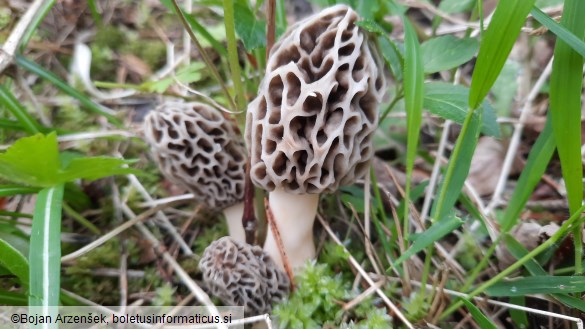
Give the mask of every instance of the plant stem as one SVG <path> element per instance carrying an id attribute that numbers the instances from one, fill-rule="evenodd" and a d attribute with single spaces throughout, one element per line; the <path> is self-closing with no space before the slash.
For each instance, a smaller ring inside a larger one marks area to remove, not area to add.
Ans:
<path id="1" fill-rule="evenodd" d="M 205 50 L 201 45 L 198 40 L 185 18 L 184 14 L 178 5 L 176 0 L 171 0 L 174 8 L 182 24 L 187 31 L 192 40 L 204 61 L 214 77 L 218 82 L 228 101 L 232 110 L 237 112 L 237 107 L 235 103 L 217 69 L 213 63 L 210 59 Z"/>
<path id="2" fill-rule="evenodd" d="M 224 10 L 224 21 L 226 34 L 228 53 L 228 60 L 230 68 L 231 77 L 235 88 L 236 94 L 237 107 L 236 111 L 242 111 L 246 106 L 246 101 L 243 86 L 241 79 L 241 70 L 239 65 L 239 61 L 237 47 L 237 43 L 235 33 L 235 29 L 234 8 L 232 0 L 223 0 Z M 238 121 L 245 120 L 245 111 L 238 115 Z"/>

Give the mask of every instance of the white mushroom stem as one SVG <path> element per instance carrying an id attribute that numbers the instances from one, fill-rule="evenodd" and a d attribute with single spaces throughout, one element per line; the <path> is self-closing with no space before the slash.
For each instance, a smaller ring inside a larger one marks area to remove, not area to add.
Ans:
<path id="1" fill-rule="evenodd" d="M 304 265 L 306 261 L 315 257 L 316 253 L 313 237 L 313 225 L 316 215 L 319 198 L 319 194 L 290 194 L 280 187 L 269 193 L 269 205 L 273 215 L 275 223 L 280 235 L 284 251 L 293 270 L 300 268 Z M 274 235 L 269 225 L 264 250 L 271 257 L 280 268 L 284 270 L 284 264 Z"/>
<path id="2" fill-rule="evenodd" d="M 227 222 L 229 236 L 235 240 L 239 242 L 246 242 L 244 228 L 242 223 L 242 219 L 244 210 L 244 202 L 240 202 L 235 204 L 224 209 L 223 212 Z"/>

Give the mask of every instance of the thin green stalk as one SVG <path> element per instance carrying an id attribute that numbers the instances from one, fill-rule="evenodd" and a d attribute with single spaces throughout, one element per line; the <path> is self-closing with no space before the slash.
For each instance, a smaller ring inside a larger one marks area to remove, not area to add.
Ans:
<path id="1" fill-rule="evenodd" d="M 48 0 L 43 3 L 37 14 L 34 19 L 29 26 L 21 41 L 20 47 L 21 53 L 26 48 L 35 31 L 51 9 L 56 2 L 56 0 Z"/>
<path id="2" fill-rule="evenodd" d="M 447 184 L 447 182 L 451 182 L 455 172 L 456 165 L 456 161 L 449 161 L 448 165 L 443 181 L 444 182 L 441 186 L 437 200 L 435 201 L 436 207 L 434 207 L 431 217 L 435 220 L 440 220 L 444 213 L 443 208 L 445 204 L 445 200 L 449 191 L 450 184 Z M 467 114 L 460 133 L 453 151 L 450 158 L 453 159 L 459 159 L 462 147 L 464 143 L 468 143 L 471 141 L 465 141 L 460 137 L 466 135 L 474 115 L 475 109 L 470 108 Z"/>
<path id="3" fill-rule="evenodd" d="M 6 87 L 0 84 L 0 104 L 4 106 L 18 121 L 23 128 L 30 134 L 35 134 L 43 131 L 42 127 L 26 110 Z"/>
<path id="4" fill-rule="evenodd" d="M 246 106 L 246 102 L 243 85 L 241 79 L 241 69 L 239 63 L 235 30 L 234 5 L 232 0 L 223 0 L 224 10 L 224 21 L 226 34 L 228 53 L 228 60 L 230 68 L 231 77 L 235 88 L 237 105 L 237 111 L 241 111 L 244 110 Z M 238 116 L 238 121 L 241 123 L 245 118 L 245 112 L 241 112 Z"/>
<path id="5" fill-rule="evenodd" d="M 98 228 L 92 223 L 72 208 L 66 203 L 63 203 L 63 208 L 66 213 L 74 219 L 80 224 L 88 229 L 93 233 L 97 235 L 101 235 L 101 230 Z"/>
<path id="6" fill-rule="evenodd" d="M 464 292 L 468 290 L 473 284 L 481 272 L 485 267 L 488 263 L 492 255 L 495 251 L 497 247 L 501 240 L 502 235 L 500 234 L 497 239 L 493 242 L 484 256 L 478 265 L 474 267 L 471 273 L 460 290 Z"/>
<path id="7" fill-rule="evenodd" d="M 585 205 L 583 205 L 566 221 L 563 224 L 556 233 L 543 243 L 507 268 L 469 293 L 468 298 L 470 299 L 480 294 L 490 287 L 521 267 L 527 262 L 533 259 L 538 255 L 551 247 L 565 236 L 567 232 L 582 224 L 582 219 L 581 215 L 584 210 L 585 212 Z M 462 302 L 459 301 L 452 305 L 441 315 L 441 319 L 444 319 L 460 307 L 462 306 Z"/>
<path id="8" fill-rule="evenodd" d="M 237 111 L 237 107 L 226 85 L 220 75 L 217 69 L 213 63 L 210 59 L 205 50 L 201 45 L 188 23 L 183 12 L 178 5 L 177 0 L 171 0 L 176 13 L 178 16 L 183 26 L 189 35 L 200 54 L 209 69 L 214 77 L 218 82 L 226 98 L 229 103 L 230 107 L 233 111 Z"/>

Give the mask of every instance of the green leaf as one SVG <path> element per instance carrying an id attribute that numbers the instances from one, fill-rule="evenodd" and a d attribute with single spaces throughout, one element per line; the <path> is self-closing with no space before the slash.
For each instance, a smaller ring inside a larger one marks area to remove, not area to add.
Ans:
<path id="1" fill-rule="evenodd" d="M 44 189 L 38 194 L 35 209 L 31 234 L 31 240 L 29 260 L 30 266 L 30 289 L 29 306 L 59 306 L 60 285 L 61 245 L 61 214 L 64 186 L 59 184 L 58 186 Z"/>
<path id="2" fill-rule="evenodd" d="M 425 248 L 461 226 L 464 223 L 461 219 L 454 216 L 448 216 L 441 220 L 436 222 L 429 228 L 425 231 L 412 237 L 414 241 L 410 248 L 405 251 L 394 263 L 395 267 L 399 265 L 404 261 Z"/>
<path id="3" fill-rule="evenodd" d="M 8 89 L 2 85 L 0 85 L 0 104 L 5 108 L 17 119 L 20 124 L 29 134 L 33 134 L 38 133 L 43 131 L 44 129 L 26 110 Z"/>
<path id="4" fill-rule="evenodd" d="M 507 281 L 501 281 L 496 283 L 485 291 L 488 295 L 496 297 L 507 296 L 522 296 L 530 294 L 572 293 L 585 291 L 585 277 L 579 276 L 545 276 L 524 277 Z"/>
<path id="5" fill-rule="evenodd" d="M 522 73 L 522 68 L 520 64 L 513 60 L 507 60 L 493 86 L 491 92 L 493 99 L 492 103 L 494 108 L 495 108 L 498 116 L 505 117 L 511 116 L 513 102 L 517 95 L 518 87 L 519 86 L 518 79 Z"/>
<path id="6" fill-rule="evenodd" d="M 478 107 L 486 96 L 496 80 L 518 36 L 526 18 L 532 7 L 535 0 L 508 0 L 499 2 L 494 13 L 491 21 L 481 40 L 480 49 L 472 78 L 469 100 L 470 107 L 474 109 Z"/>
<path id="7" fill-rule="evenodd" d="M 92 180 L 112 175 L 121 175 L 139 172 L 136 170 L 124 167 L 130 162 L 122 159 L 102 157 L 80 158 L 71 159 L 65 167 L 59 156 L 56 132 L 46 135 L 38 134 L 34 136 L 19 139 L 4 153 L 0 155 L 0 176 L 15 182 L 40 187 L 47 187 L 82 178 Z"/>
<path id="8" fill-rule="evenodd" d="M 29 137 L 19 139 L 4 153 L 0 155 L 0 175 L 6 179 L 15 182 L 35 186 L 49 186 L 56 183 L 56 175 L 60 169 L 60 165 L 58 155 L 58 147 L 56 133 L 52 133 L 46 136 L 39 134 Z"/>
<path id="9" fill-rule="evenodd" d="M 124 166 L 132 162 L 130 161 L 116 158 L 106 157 L 92 157 L 88 158 L 81 158 L 73 159 L 69 165 L 63 171 L 59 176 L 59 182 L 65 182 L 77 179 L 83 179 L 94 180 L 105 177 L 115 175 L 137 174 L 140 172 L 131 168 L 127 168 Z"/>
<path id="10" fill-rule="evenodd" d="M 247 51 L 249 52 L 257 48 L 266 46 L 266 24 L 265 20 L 258 19 L 247 4 L 247 1 L 237 0 L 234 4 L 234 8 L 235 30 L 242 41 Z"/>
<path id="11" fill-rule="evenodd" d="M 53 73 L 20 55 L 15 56 L 16 64 L 28 71 L 35 74 L 44 79 L 52 83 L 52 84 L 63 92 L 78 100 L 84 107 L 96 114 L 106 117 L 110 122 L 118 127 L 122 126 L 121 122 L 105 110 L 102 106 L 95 103 L 77 90 L 63 81 Z"/>
<path id="12" fill-rule="evenodd" d="M 452 14 L 455 13 L 459 13 L 472 9 L 476 1 L 477 0 L 444 0 L 440 2 L 439 7 L 440 10 L 446 13 Z"/>
<path id="13" fill-rule="evenodd" d="M 28 288 L 29 278 L 29 265 L 27 260 L 25 256 L 3 239 L 0 239 L 0 253 L 3 257 L 0 257 L 0 266 L 2 266 L 8 270 L 18 278 L 21 284 Z"/>
<path id="14" fill-rule="evenodd" d="M 402 68 L 404 64 L 404 59 L 400 49 L 396 44 L 385 35 L 378 37 L 378 43 L 383 57 L 387 65 L 391 70 L 397 82 L 398 81 L 402 81 L 403 75 Z"/>
<path id="15" fill-rule="evenodd" d="M 485 329 L 497 329 L 497 326 L 490 320 L 470 301 L 464 298 L 459 299 L 464 303 L 469 310 L 474 320 L 476 321 L 480 328 Z"/>
<path id="16" fill-rule="evenodd" d="M 463 124 L 468 111 L 468 103 L 469 89 L 463 86 L 440 82 L 429 82 L 425 84 L 425 94 L 423 102 L 424 107 L 432 113 L 453 121 L 459 124 Z M 481 130 L 484 134 L 496 137 L 500 137 L 500 130 L 494 110 L 487 101 L 483 101 L 480 108 L 483 112 L 482 121 L 482 126 Z M 474 113 L 475 117 L 479 114 Z"/>
<path id="17" fill-rule="evenodd" d="M 502 232 L 508 232 L 517 222 L 520 214 L 526 203 L 530 197 L 536 186 L 541 179 L 554 152 L 556 145 L 552 129 L 551 119 L 549 118 L 546 123 L 544 130 L 543 130 L 530 151 L 526 164 L 519 178 L 513 193 L 503 215 L 501 222 Z"/>
<path id="18" fill-rule="evenodd" d="M 575 51 L 585 58 L 585 42 L 577 37 L 575 34 L 571 33 L 568 29 L 551 18 L 545 13 L 535 6 L 531 11 L 532 16 L 539 22 L 546 27 Z"/>
<path id="19" fill-rule="evenodd" d="M 433 73 L 448 70 L 459 66 L 471 60 L 478 50 L 478 43 L 476 39 L 470 38 L 461 39 L 450 35 L 432 38 L 421 45 L 421 50 L 423 55 L 424 71 L 426 73 Z"/>

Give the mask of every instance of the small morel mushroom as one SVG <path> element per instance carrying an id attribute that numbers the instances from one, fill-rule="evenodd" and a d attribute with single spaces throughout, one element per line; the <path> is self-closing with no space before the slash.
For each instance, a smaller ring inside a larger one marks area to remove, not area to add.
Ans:
<path id="1" fill-rule="evenodd" d="M 144 132 L 147 142 L 151 145 L 152 153 L 161 171 L 171 182 L 183 186 L 193 193 L 196 200 L 211 208 L 222 208 L 227 220 L 229 235 L 240 241 L 246 241 L 242 222 L 246 153 L 242 139 L 235 132 L 233 125 L 223 117 L 221 113 L 208 105 L 201 103 L 166 102 L 156 110 L 149 113 L 144 122 Z"/>
<path id="2" fill-rule="evenodd" d="M 327 9 L 294 25 L 271 50 L 266 73 L 259 88 L 259 95 L 248 107 L 246 137 L 251 153 L 251 179 L 258 186 L 270 191 L 269 201 L 287 256 L 293 268 L 301 267 L 306 260 L 315 257 L 312 228 L 317 208 L 320 193 L 335 191 L 339 186 L 350 184 L 367 173 L 371 158 L 374 152 L 371 140 L 378 123 L 378 107 L 386 88 L 382 62 L 376 49 L 368 39 L 366 33 L 355 24 L 359 18 L 356 12 L 344 5 L 338 5 Z M 264 249 L 282 266 L 282 262 L 272 231 L 269 230 Z"/>
<path id="3" fill-rule="evenodd" d="M 237 241 L 229 237 L 223 237 L 209 245 L 204 252 L 200 261 L 199 266 L 203 275 L 203 279 L 213 295 L 219 298 L 228 306 L 236 305 L 245 307 L 246 315 L 255 315 L 269 313 L 273 304 L 282 300 L 289 294 L 290 284 L 288 276 L 284 273 L 260 247 Z"/>

